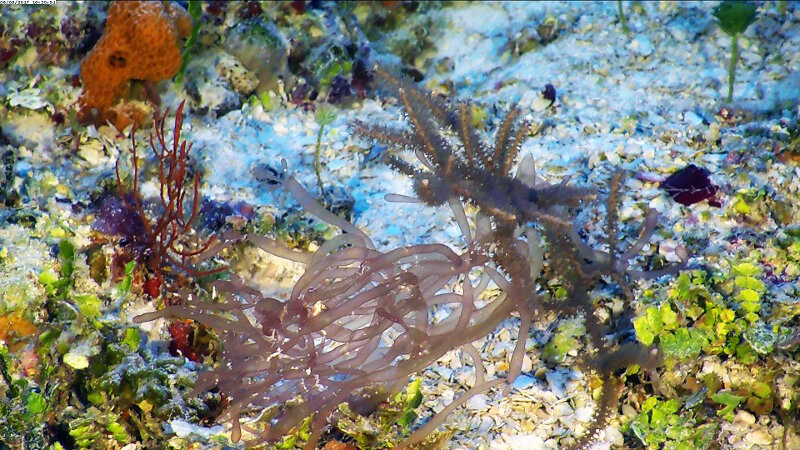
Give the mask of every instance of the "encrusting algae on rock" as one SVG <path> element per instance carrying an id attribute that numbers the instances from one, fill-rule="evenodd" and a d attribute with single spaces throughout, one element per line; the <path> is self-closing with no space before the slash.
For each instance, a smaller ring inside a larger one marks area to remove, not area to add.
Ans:
<path id="1" fill-rule="evenodd" d="M 129 2 L 114 2 L 109 7 L 104 34 L 93 49 L 81 63 L 80 75 L 83 85 L 83 91 L 78 99 L 79 119 L 84 122 L 109 120 L 117 129 L 121 130 L 132 124 L 141 122 L 147 114 L 132 105 L 117 104 L 125 94 L 131 80 L 141 80 L 151 82 L 172 78 L 180 68 L 182 61 L 179 39 L 187 37 L 191 33 L 192 23 L 191 16 L 181 7 L 174 3 L 155 1 L 133 1 Z"/>

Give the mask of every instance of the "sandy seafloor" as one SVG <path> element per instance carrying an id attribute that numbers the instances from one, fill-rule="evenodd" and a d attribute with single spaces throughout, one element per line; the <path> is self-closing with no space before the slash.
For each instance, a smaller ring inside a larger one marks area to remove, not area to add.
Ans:
<path id="1" fill-rule="evenodd" d="M 725 104 L 730 38 L 720 30 L 710 12 L 716 3 L 624 2 L 630 33 L 622 33 L 615 3 L 489 2 L 451 5 L 425 13 L 440 25 L 430 30 L 434 48 L 423 71 L 425 87 L 451 85 L 457 99 L 471 99 L 488 110 L 489 137 L 509 106 L 516 104 L 530 121 L 547 125 L 523 145 L 519 156 L 533 155 L 539 176 L 553 182 L 569 174 L 572 183 L 601 187 L 616 167 L 628 171 L 621 211 L 624 230 L 632 231 L 650 207 L 662 213 L 660 231 L 643 252 L 670 258 L 677 242 L 691 241 L 692 268 L 711 267 L 728 274 L 732 261 L 767 261 L 776 256 L 767 242 L 785 234 L 783 229 L 799 222 L 800 167 L 795 159 L 781 157 L 790 140 L 787 129 L 800 121 L 800 8 L 791 4 L 785 18 L 780 18 L 775 1 L 759 5 L 759 18 L 741 37 L 733 104 Z M 0 287 L 30 282 L 28 298 L 44 294 L 34 281 L 43 268 L 54 264 L 52 223 L 63 224 L 78 249 L 89 246 L 91 222 L 69 205 L 89 203 L 89 194 L 102 179 L 112 176 L 116 157 L 130 145 L 107 127 L 89 127 L 75 152 L 49 117 L 57 106 L 43 94 L 54 86 L 64 90 L 65 105 L 80 93 L 62 80 L 77 71 L 77 59 L 59 67 L 35 68 L 33 62 L 17 61 L 6 67 L 0 79 L 1 124 L 7 147 L 17 148 L 16 183 L 39 187 L 28 189 L 22 203 L 42 213 L 33 230 L 10 222 L 6 210 L 0 229 L 0 244 L 6 253 L 0 275 Z M 248 102 L 220 117 L 188 111 L 183 134 L 194 143 L 194 156 L 203 170 L 202 196 L 222 201 L 243 201 L 259 210 L 278 214 L 292 203 L 284 196 L 267 192 L 251 170 L 260 163 L 278 167 L 282 158 L 301 183 L 314 192 L 313 154 L 318 128 L 313 112 L 285 103 L 267 112 L 260 103 Z M 449 417 L 445 425 L 456 430 L 444 449 L 556 449 L 590 422 L 594 404 L 581 372 L 570 363 L 582 348 L 573 349 L 564 364 L 547 364 L 538 356 L 561 322 L 540 324 L 529 338 L 523 374 L 506 397 L 499 389 L 475 397 Z M 460 233 L 448 209 L 385 202 L 386 193 L 411 194 L 409 180 L 375 161 L 364 161 L 371 144 L 350 137 L 349 126 L 356 117 L 366 122 L 396 123 L 403 113 L 394 100 L 372 96 L 341 108 L 322 136 L 323 179 L 349 193 L 354 201 L 354 222 L 383 249 L 409 244 L 437 242 L 461 247 Z M 787 400 L 800 386 L 788 384 L 782 373 L 800 374 L 800 352 L 796 347 L 765 354 L 752 367 L 704 353 L 695 361 L 680 363 L 673 369 L 717 374 L 724 380 L 758 375 L 758 363 L 777 371 L 773 412 L 758 415 L 740 405 L 733 419 L 713 418 L 720 425 L 714 449 L 782 448 L 785 419 L 779 415 L 782 404 L 797 427 L 798 399 Z M 454 350 L 424 372 L 422 416 L 438 411 L 475 379 L 468 358 Z M 719 189 L 720 208 L 704 202 L 686 207 L 674 202 L 658 185 L 658 180 L 690 163 L 706 168 Z M 511 317 L 476 347 L 482 350 L 489 375 L 505 372 L 517 334 L 518 318 Z M 798 274 L 786 269 L 782 276 L 765 279 L 764 308 L 798 308 Z M 286 293 L 298 268 L 265 256 L 255 280 L 266 293 Z M 512 58 L 506 51 L 509 41 L 548 19 L 556 18 L 559 32 L 553 41 Z M 629 431 L 624 439 L 621 424 L 636 417 L 638 405 L 626 401 L 594 448 L 623 448 L 642 443 Z M 200 427 L 178 419 L 164 423 L 164 430 L 209 448 L 220 447 L 213 435 L 229 436 L 231 426 Z M 131 316 L 152 308 L 152 302 L 133 295 L 115 311 L 124 326 Z M 765 191 L 756 201 L 762 216 L 745 217 L 733 208 L 742 192 Z M 144 325 L 152 350 L 166 352 L 163 320 Z M 163 84 L 161 94 L 164 105 L 176 105 L 184 94 L 172 84 Z M 540 93 L 548 83 L 556 87 L 557 99 L 552 108 Z M 800 332 L 797 313 L 779 325 L 794 333 Z M 800 448 L 797 430 L 787 432 L 786 448 Z M 665 291 L 672 280 L 665 279 L 639 288 Z M 602 224 L 601 214 L 586 226 L 590 233 Z M 789 210 L 777 221 L 774 202 Z M 453 70 L 435 68 L 448 57 Z M 375 53 L 376 60 L 394 61 L 391 55 Z M 156 190 L 152 182 L 143 186 L 144 194 Z M 87 284 L 85 262 L 77 263 Z M 640 315 L 644 308 L 638 301 L 633 307 Z M 728 121 L 723 108 L 736 117 Z"/>

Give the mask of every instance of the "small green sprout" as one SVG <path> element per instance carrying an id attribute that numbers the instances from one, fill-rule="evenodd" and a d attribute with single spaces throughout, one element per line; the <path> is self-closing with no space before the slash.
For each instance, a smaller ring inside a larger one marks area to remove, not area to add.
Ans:
<path id="1" fill-rule="evenodd" d="M 202 3 L 198 0 L 188 0 L 188 11 L 192 18 L 194 23 L 192 29 L 182 52 L 182 63 L 175 78 L 175 84 L 179 85 L 181 82 L 187 66 L 191 58 L 192 52 L 195 46 L 199 33 L 202 24 L 200 20 L 202 16 Z"/>
<path id="2" fill-rule="evenodd" d="M 626 17 L 624 13 L 623 5 L 621 0 L 618 0 L 617 3 L 620 22 L 624 33 L 627 34 L 629 33 L 629 29 L 627 23 Z"/>
<path id="3" fill-rule="evenodd" d="M 729 421 L 732 421 L 734 416 L 733 412 L 739 405 L 744 398 L 726 391 L 720 391 L 710 397 L 715 402 L 725 406 L 716 412 L 717 416 L 722 417 Z"/>
<path id="4" fill-rule="evenodd" d="M 125 345 L 133 352 L 137 351 L 141 343 L 141 336 L 138 328 L 129 328 L 125 330 L 124 338 L 122 342 Z"/>
<path id="5" fill-rule="evenodd" d="M 754 22 L 756 18 L 756 5 L 746 2 L 740 1 L 726 0 L 716 7 L 712 13 L 719 21 L 720 26 L 723 31 L 731 37 L 731 55 L 729 69 L 729 82 L 727 98 L 728 103 L 732 102 L 733 88 L 735 77 L 735 69 L 738 58 L 738 36 L 746 30 L 748 26 Z"/>
<path id="6" fill-rule="evenodd" d="M 76 306 L 79 312 L 88 319 L 91 320 L 98 318 L 101 314 L 100 307 L 101 309 L 101 301 L 95 294 L 80 294 L 73 297 Z"/>
<path id="7" fill-rule="evenodd" d="M 402 428 L 404 432 L 408 432 L 411 426 L 418 416 L 415 410 L 422 403 L 421 383 L 422 379 L 416 379 L 407 386 L 404 392 L 396 394 L 395 403 L 401 405 L 401 413 L 396 422 Z"/>
<path id="8" fill-rule="evenodd" d="M 116 286 L 116 288 L 118 295 L 123 296 L 127 294 L 130 290 L 132 283 L 133 273 L 135 266 L 135 261 L 131 260 L 133 261 L 126 263 L 124 270 L 125 276 Z"/>
<path id="9" fill-rule="evenodd" d="M 337 115 L 336 109 L 331 104 L 322 104 L 315 110 L 315 119 L 319 127 L 318 131 L 314 156 L 314 168 L 318 183 L 319 194 L 322 196 L 324 192 L 323 187 L 323 182 L 321 176 L 320 162 L 321 144 L 321 140 L 326 126 L 332 124 Z"/>
<path id="10" fill-rule="evenodd" d="M 28 396 L 26 403 L 26 412 L 30 415 L 37 415 L 43 413 L 47 408 L 47 404 L 45 399 L 40 393 L 36 392 L 31 392 Z"/>
<path id="11" fill-rule="evenodd" d="M 111 434 L 116 441 L 123 445 L 128 444 L 132 439 L 130 435 L 125 428 L 125 427 L 112 418 L 106 426 L 106 430 L 111 433 Z"/>
<path id="12" fill-rule="evenodd" d="M 57 300 L 62 300 L 66 298 L 71 284 L 71 278 L 75 268 L 75 246 L 69 241 L 63 238 L 59 244 L 59 251 L 60 273 L 58 274 L 51 269 L 44 270 L 39 275 L 39 280 L 45 288 L 47 295 Z"/>

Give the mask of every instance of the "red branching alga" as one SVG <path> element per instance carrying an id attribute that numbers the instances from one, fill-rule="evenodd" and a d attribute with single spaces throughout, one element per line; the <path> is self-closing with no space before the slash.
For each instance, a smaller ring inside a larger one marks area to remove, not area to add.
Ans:
<path id="1" fill-rule="evenodd" d="M 191 260 L 207 250 L 215 240 L 215 235 L 211 236 L 203 242 L 198 242 L 190 237 L 193 231 L 192 225 L 198 214 L 200 202 L 199 190 L 200 182 L 200 173 L 189 174 L 189 155 L 193 144 L 181 140 L 184 101 L 176 109 L 171 146 L 166 136 L 165 126 L 169 110 L 155 117 L 154 132 L 150 134 L 150 146 L 158 166 L 159 193 L 155 209 L 161 213 L 148 214 L 141 194 L 139 180 L 139 156 L 136 143 L 135 132 L 131 132 L 132 178 L 132 187 L 128 192 L 120 174 L 121 158 L 117 160 L 115 170 L 120 197 L 135 211 L 143 226 L 145 251 L 143 255 L 146 267 L 152 272 L 160 287 L 164 281 L 164 266 L 168 265 L 184 274 L 194 277 L 202 277 L 223 271 L 225 266 L 207 270 L 198 270 L 191 264 Z"/>

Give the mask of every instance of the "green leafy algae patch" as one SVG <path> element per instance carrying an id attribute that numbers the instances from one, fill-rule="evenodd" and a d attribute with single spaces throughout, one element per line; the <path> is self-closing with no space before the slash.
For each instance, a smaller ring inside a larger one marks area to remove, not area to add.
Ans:
<path id="1" fill-rule="evenodd" d="M 660 400 L 655 397 L 650 397 L 641 405 L 641 411 L 629 425 L 630 429 L 648 449 L 682 450 L 705 449 L 709 448 L 716 438 L 719 427 L 715 424 L 704 424 L 698 415 L 690 405 L 676 399 Z"/>

